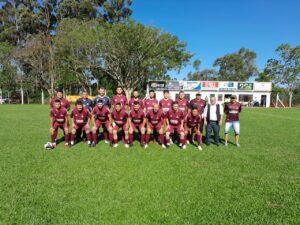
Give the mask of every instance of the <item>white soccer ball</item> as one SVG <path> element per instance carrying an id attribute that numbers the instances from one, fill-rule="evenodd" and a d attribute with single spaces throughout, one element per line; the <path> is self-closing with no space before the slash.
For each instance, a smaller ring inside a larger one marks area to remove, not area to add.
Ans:
<path id="1" fill-rule="evenodd" d="M 51 149 L 52 149 L 52 144 L 49 142 L 48 142 L 44 145 L 44 149 L 48 150 Z"/>

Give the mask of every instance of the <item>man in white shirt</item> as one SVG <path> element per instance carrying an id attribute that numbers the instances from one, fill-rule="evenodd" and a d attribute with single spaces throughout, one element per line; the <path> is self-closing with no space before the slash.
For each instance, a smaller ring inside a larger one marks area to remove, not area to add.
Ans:
<path id="1" fill-rule="evenodd" d="M 219 133 L 220 127 L 222 123 L 223 115 L 223 109 L 222 105 L 216 103 L 216 99 L 213 95 L 210 99 L 210 104 L 209 104 L 205 107 L 203 115 L 204 119 L 204 124 L 206 127 L 206 144 L 209 145 L 210 145 L 210 138 L 211 132 L 213 129 L 214 136 L 214 140 L 216 145 L 218 146 L 219 144 Z"/>

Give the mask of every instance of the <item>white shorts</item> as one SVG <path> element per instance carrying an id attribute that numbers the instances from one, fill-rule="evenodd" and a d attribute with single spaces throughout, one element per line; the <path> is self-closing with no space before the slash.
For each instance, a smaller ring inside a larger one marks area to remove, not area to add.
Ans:
<path id="1" fill-rule="evenodd" d="M 235 134 L 238 135 L 240 134 L 240 122 L 238 121 L 235 121 L 231 122 L 225 122 L 225 134 L 228 134 L 230 131 L 232 127 L 233 127 Z"/>

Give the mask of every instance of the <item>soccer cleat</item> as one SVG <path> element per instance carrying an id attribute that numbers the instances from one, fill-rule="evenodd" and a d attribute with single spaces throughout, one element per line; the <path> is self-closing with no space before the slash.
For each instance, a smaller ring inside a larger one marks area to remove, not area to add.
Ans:
<path id="1" fill-rule="evenodd" d="M 128 145 L 130 146 L 128 147 L 133 147 L 133 143 L 132 143 Z"/>
<path id="2" fill-rule="evenodd" d="M 74 145 L 74 141 L 72 141 L 70 143 L 72 147 Z"/>
<path id="3" fill-rule="evenodd" d="M 103 141 L 107 144 L 109 144 L 111 142 L 108 140 Z"/>
<path id="4" fill-rule="evenodd" d="M 188 144 L 190 144 L 190 141 L 188 140 L 185 142 Z"/>
<path id="5" fill-rule="evenodd" d="M 228 147 L 228 143 L 226 141 L 224 145 L 226 146 L 224 147 Z"/>
<path id="6" fill-rule="evenodd" d="M 145 143 L 144 148 L 148 148 L 148 144 L 146 144 Z"/>
<path id="7" fill-rule="evenodd" d="M 170 143 L 166 143 L 166 146 L 167 148 L 170 147 Z"/>
<path id="8" fill-rule="evenodd" d="M 68 143 L 65 143 L 64 146 L 64 148 L 69 149 L 67 148 L 71 148 L 70 147 Z"/>
<path id="9" fill-rule="evenodd" d="M 202 149 L 203 148 L 199 145 L 198 144 L 197 149 L 201 151 Z"/>
<path id="10" fill-rule="evenodd" d="M 170 139 L 170 143 L 172 146 L 173 142 L 172 138 L 170 138 Z"/>
<path id="11" fill-rule="evenodd" d="M 124 148 L 129 148 L 129 145 L 127 144 L 123 145 L 126 147 Z"/>
<path id="12" fill-rule="evenodd" d="M 89 148 L 90 146 L 91 148 L 91 142 L 89 140 L 87 143 Z"/>
<path id="13" fill-rule="evenodd" d="M 240 148 L 240 144 L 238 143 L 237 142 L 236 147 Z"/>
<path id="14" fill-rule="evenodd" d="M 180 142 L 179 147 L 182 147 L 184 145 L 181 143 Z"/>
<path id="15" fill-rule="evenodd" d="M 166 149 L 166 145 L 163 144 L 161 145 L 163 149 Z"/>
<path id="16" fill-rule="evenodd" d="M 182 148 L 183 150 L 186 149 L 186 145 L 182 145 Z"/>
<path id="17" fill-rule="evenodd" d="M 114 145 L 113 143 L 113 147 L 116 147 L 114 148 L 118 147 L 118 145 L 116 142 Z"/>
<path id="18" fill-rule="evenodd" d="M 96 144 L 93 142 L 91 145 L 91 147 L 96 147 Z"/>

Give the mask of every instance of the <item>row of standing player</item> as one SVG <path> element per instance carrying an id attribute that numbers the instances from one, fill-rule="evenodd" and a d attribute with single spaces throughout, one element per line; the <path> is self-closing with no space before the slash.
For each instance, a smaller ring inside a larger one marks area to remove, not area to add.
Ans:
<path id="1" fill-rule="evenodd" d="M 195 135 L 197 139 L 197 148 L 201 150 L 201 144 L 203 125 L 203 119 L 201 116 L 206 105 L 205 101 L 201 99 L 201 94 L 197 92 L 196 98 L 188 102 L 183 91 L 179 92 L 179 97 L 173 102 L 169 97 L 169 90 L 164 90 L 164 98 L 158 102 L 155 98 L 155 92 L 151 90 L 148 98 L 143 101 L 140 99 L 138 91 L 134 91 L 133 97 L 129 102 L 123 92 L 122 88 L 118 87 L 116 91 L 118 93 L 112 98 L 112 102 L 105 94 L 105 88 L 101 87 L 99 90 L 99 94 L 93 101 L 89 99 L 87 93 L 83 92 L 82 97 L 76 103 L 75 109 L 71 112 L 70 116 L 72 120 L 72 130 L 70 144 L 73 145 L 76 132 L 82 129 L 85 131 L 89 146 L 95 146 L 98 141 L 98 131 L 101 126 L 103 129 L 105 142 L 109 143 L 113 146 L 118 147 L 118 131 L 123 129 L 124 137 L 125 147 L 131 146 L 133 142 L 133 134 L 135 130 L 139 131 L 141 145 L 147 149 L 151 132 L 157 132 L 159 135 L 159 139 L 162 147 L 165 148 L 169 146 L 171 142 L 170 135 L 175 131 L 180 137 L 180 147 L 186 148 L 187 139 L 192 140 Z M 56 145 L 56 140 L 58 128 L 63 128 L 65 135 L 66 147 L 69 147 L 69 139 L 68 114 L 67 112 L 70 108 L 70 103 L 64 98 L 61 91 L 57 91 L 57 98 L 51 101 L 51 111 L 50 115 L 51 119 L 51 126 L 50 131 L 53 149 Z M 90 135 L 90 121 L 92 121 L 92 135 Z M 164 127 L 166 127 L 166 142 L 164 139 Z M 112 105 L 112 112 L 108 109 Z M 129 113 L 125 112 L 128 108 Z"/>

